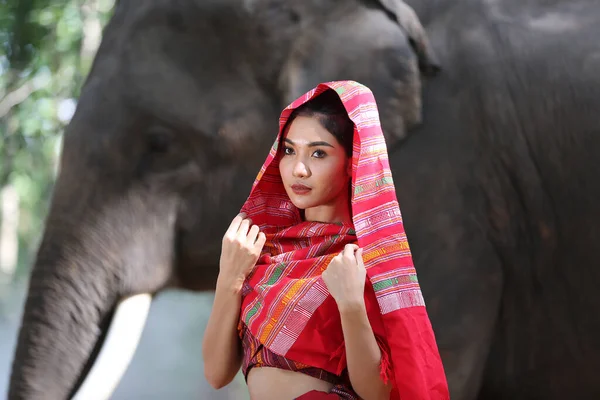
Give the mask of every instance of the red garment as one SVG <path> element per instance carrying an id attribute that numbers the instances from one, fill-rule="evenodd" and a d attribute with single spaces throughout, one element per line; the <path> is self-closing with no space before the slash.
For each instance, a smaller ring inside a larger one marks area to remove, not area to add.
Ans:
<path id="1" fill-rule="evenodd" d="M 338 375 L 347 368 L 343 334 L 337 305 L 329 293 L 320 275 L 332 258 L 342 250 L 345 244 L 356 242 L 363 248 L 363 256 L 368 278 L 365 287 L 365 299 L 369 320 L 376 337 L 385 339 L 387 351 L 382 354 L 382 379 L 391 379 L 393 386 L 391 400 L 448 400 L 449 395 L 444 371 L 418 282 L 395 193 L 386 147 L 373 94 L 367 87 L 352 81 L 322 83 L 292 103 L 281 113 L 279 134 L 253 185 L 251 193 L 241 210 L 268 236 L 263 252 L 247 281 L 242 303 L 241 320 L 256 339 L 271 351 L 292 360 L 320 368 Z M 292 204 L 284 189 L 279 173 L 279 144 L 286 122 L 293 109 L 328 89 L 336 91 L 355 125 L 352 161 L 352 225 L 302 221 L 299 210 Z M 387 369 L 390 363 L 393 374 L 386 374 Z"/>
<path id="2" fill-rule="evenodd" d="M 298 397 L 293 400 L 339 400 L 340 398 L 337 394 L 333 393 L 328 393 L 320 391 L 314 390 L 304 394 L 299 397 Z"/>
<path id="3" fill-rule="evenodd" d="M 242 338 L 242 345 L 244 353 L 242 364 L 242 372 L 246 380 L 249 372 L 252 368 L 271 367 L 298 372 L 302 373 L 333 384 L 331 392 L 336 394 L 340 400 L 359 400 L 359 396 L 354 392 L 346 370 L 340 377 L 322 369 L 314 367 L 291 360 L 272 352 L 253 337 L 244 324 L 241 324 Z"/>

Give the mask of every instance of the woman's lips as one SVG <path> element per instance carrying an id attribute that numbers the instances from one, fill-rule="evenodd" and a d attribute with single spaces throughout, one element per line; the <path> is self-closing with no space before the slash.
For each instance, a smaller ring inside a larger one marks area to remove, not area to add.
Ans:
<path id="1" fill-rule="evenodd" d="M 304 185 L 299 184 L 295 184 L 291 186 L 292 191 L 296 194 L 299 195 L 301 195 L 309 193 L 311 190 L 311 188 Z"/>

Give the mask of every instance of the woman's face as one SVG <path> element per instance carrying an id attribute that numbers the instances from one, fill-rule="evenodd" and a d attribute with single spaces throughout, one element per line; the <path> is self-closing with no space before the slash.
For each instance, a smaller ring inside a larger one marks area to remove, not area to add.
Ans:
<path id="1" fill-rule="evenodd" d="M 347 201 L 349 180 L 351 168 L 349 159 L 343 147 L 331 133 L 321 125 L 316 117 L 298 116 L 292 122 L 284 136 L 279 167 L 282 180 L 287 194 L 294 205 L 300 209 L 304 210 L 315 207 L 333 205 L 341 201 Z"/>

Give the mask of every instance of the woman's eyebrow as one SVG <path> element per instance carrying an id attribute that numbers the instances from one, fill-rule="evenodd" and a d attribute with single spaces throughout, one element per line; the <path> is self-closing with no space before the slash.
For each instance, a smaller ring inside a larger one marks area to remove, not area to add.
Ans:
<path id="1" fill-rule="evenodd" d="M 316 141 L 314 142 L 310 142 L 307 147 L 325 146 L 334 148 L 333 147 L 330 143 L 323 141 Z M 291 140 L 287 138 L 285 138 L 284 141 L 292 145 L 295 145 L 295 143 Z"/>

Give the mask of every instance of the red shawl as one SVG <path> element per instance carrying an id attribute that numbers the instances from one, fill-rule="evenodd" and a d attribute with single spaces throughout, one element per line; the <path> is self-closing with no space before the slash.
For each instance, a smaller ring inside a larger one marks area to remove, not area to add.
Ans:
<path id="1" fill-rule="evenodd" d="M 261 343 L 270 350 L 289 359 L 320 368 L 339 375 L 347 368 L 342 328 L 336 303 L 329 294 L 321 276 L 328 263 L 347 243 L 356 242 L 364 249 L 363 256 L 368 278 L 365 287 L 365 298 L 369 320 L 377 339 L 384 342 L 382 360 L 391 362 L 391 376 L 385 376 L 386 367 L 382 366 L 384 379 L 390 378 L 394 386 L 390 399 L 413 400 L 448 400 L 449 396 L 445 374 L 419 285 L 394 188 L 384 137 L 381 129 L 376 103 L 371 91 L 365 86 L 352 81 L 322 83 L 296 100 L 281 112 L 279 133 L 242 209 L 267 236 L 267 241 L 255 268 L 246 281 L 240 320 Z M 352 162 L 352 193 L 351 198 L 353 226 L 302 221 L 299 211 L 291 202 L 286 193 L 279 174 L 279 144 L 286 121 L 293 110 L 328 89 L 335 89 L 355 126 Z"/>

